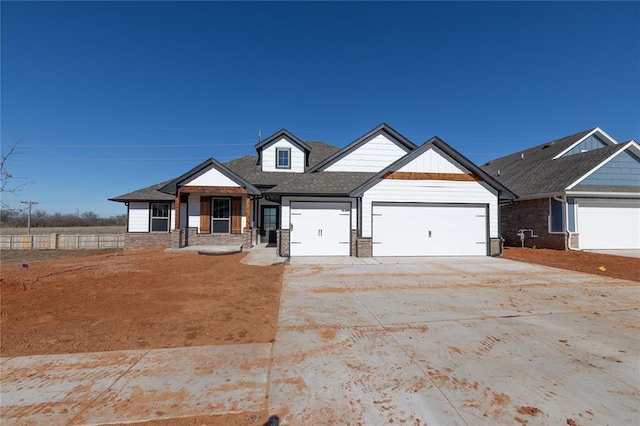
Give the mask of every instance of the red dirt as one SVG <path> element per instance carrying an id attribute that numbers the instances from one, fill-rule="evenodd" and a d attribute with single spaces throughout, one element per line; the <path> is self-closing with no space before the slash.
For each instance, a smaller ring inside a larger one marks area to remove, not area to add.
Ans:
<path id="1" fill-rule="evenodd" d="M 1 324 L 2 328 L 0 353 L 3 357 L 43 354 L 84 352 L 246 343 L 266 343 L 275 337 L 283 271 L 283 266 L 251 266 L 240 263 L 245 253 L 225 256 L 201 256 L 196 253 L 166 253 L 160 249 L 148 249 L 112 253 L 104 253 L 41 261 L 30 261 L 27 268 L 20 264 L 6 265 L 4 252 L 0 288 Z"/>
<path id="2" fill-rule="evenodd" d="M 567 251 L 547 249 L 514 248 L 506 247 L 502 257 L 507 259 L 554 267 L 599 275 L 628 280 L 640 281 L 640 259 L 636 258 L 608 255 L 589 252 Z M 599 267 L 603 267 L 604 271 Z"/>

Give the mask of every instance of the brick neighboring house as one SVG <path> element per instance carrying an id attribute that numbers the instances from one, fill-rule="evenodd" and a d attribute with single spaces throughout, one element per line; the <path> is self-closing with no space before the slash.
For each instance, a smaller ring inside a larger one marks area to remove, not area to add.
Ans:
<path id="1" fill-rule="evenodd" d="M 483 170 L 513 191 L 518 196 L 517 200 L 504 203 L 500 206 L 501 230 L 506 245 L 519 246 L 523 243 L 528 247 L 563 249 L 640 249 L 640 146 L 634 141 L 619 143 L 601 129 L 597 127 L 533 147 L 490 161 L 482 166 Z"/>
<path id="2" fill-rule="evenodd" d="M 284 129 L 255 145 L 256 155 L 242 157 L 223 164 L 209 159 L 176 178 L 110 199 L 127 204 L 127 230 L 124 247 L 207 245 L 239 244 L 247 248 L 260 243 L 275 246 L 281 256 L 386 256 L 495 255 L 501 252 L 498 212 L 499 202 L 515 199 L 515 195 L 502 184 L 436 136 L 418 147 L 384 122 L 341 149 L 325 143 L 304 141 Z"/>

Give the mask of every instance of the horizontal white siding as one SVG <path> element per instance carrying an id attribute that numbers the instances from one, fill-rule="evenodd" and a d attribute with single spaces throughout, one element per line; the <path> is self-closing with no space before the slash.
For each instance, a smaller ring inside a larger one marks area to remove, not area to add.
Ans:
<path id="1" fill-rule="evenodd" d="M 241 186 L 235 182 L 224 175 L 214 168 L 210 168 L 210 169 L 202 172 L 191 180 L 182 184 L 185 186 L 218 186 L 237 187 Z"/>
<path id="2" fill-rule="evenodd" d="M 304 151 L 294 144 L 285 138 L 281 138 L 281 139 L 269 145 L 262 150 L 262 171 L 292 172 L 295 173 L 304 173 L 305 165 Z M 287 148 L 291 149 L 291 156 L 290 160 L 291 164 L 291 169 L 276 168 L 276 148 Z"/>
<path id="3" fill-rule="evenodd" d="M 412 180 L 384 179 L 365 193 L 362 200 L 362 237 L 371 237 L 372 202 L 403 202 L 426 203 L 460 203 L 487 204 L 489 208 L 489 219 L 490 237 L 495 239 L 498 235 L 498 205 L 497 194 L 494 190 L 482 183 L 475 182 L 442 181 L 428 180 Z"/>
<path id="4" fill-rule="evenodd" d="M 402 147 L 397 143 L 391 140 L 387 135 L 379 134 L 325 169 L 325 171 L 369 172 L 378 172 L 397 160 L 408 152 L 407 148 Z"/>
<path id="5" fill-rule="evenodd" d="M 149 232 L 150 212 L 149 208 L 150 206 L 148 202 L 130 202 L 128 212 L 128 223 L 127 232 Z"/>
<path id="6" fill-rule="evenodd" d="M 353 198 L 346 198 L 332 197 L 328 198 L 324 197 L 297 197 L 293 198 L 289 197 L 283 197 L 281 209 L 280 224 L 281 229 L 290 229 L 290 208 L 291 202 L 301 201 L 322 202 L 347 202 L 351 203 L 351 229 L 357 229 L 357 199 Z"/>
<path id="7" fill-rule="evenodd" d="M 428 150 L 398 170 L 402 172 L 416 172 L 439 173 L 467 173 L 467 172 L 453 163 L 441 153 L 434 148 Z"/>

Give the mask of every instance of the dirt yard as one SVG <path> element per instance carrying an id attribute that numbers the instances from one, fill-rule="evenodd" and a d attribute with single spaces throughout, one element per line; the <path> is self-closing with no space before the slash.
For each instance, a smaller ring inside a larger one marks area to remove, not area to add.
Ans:
<path id="1" fill-rule="evenodd" d="M 640 281 L 640 259 L 636 258 L 608 255 L 594 253 L 590 252 L 568 251 L 545 249 L 517 248 L 506 247 L 504 250 L 503 258 L 570 270 L 623 279 L 636 281 Z"/>
<path id="2" fill-rule="evenodd" d="M 283 271 L 283 266 L 258 267 L 241 264 L 244 253 L 225 256 L 203 256 L 196 253 L 167 253 L 159 249 L 92 254 L 48 260 L 31 260 L 28 253 L 3 252 L 1 279 L 1 356 L 105 351 L 116 350 L 266 342 L 275 337 Z"/>

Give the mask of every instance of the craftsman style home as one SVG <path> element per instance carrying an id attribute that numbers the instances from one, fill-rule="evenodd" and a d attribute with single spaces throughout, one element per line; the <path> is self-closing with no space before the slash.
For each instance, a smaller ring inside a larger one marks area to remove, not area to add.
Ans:
<path id="1" fill-rule="evenodd" d="M 640 249 L 640 146 L 634 141 L 619 143 L 600 128 L 595 128 L 546 143 L 493 160 L 482 166 L 483 170 L 515 193 L 518 200 L 501 203 L 500 213 L 502 235 L 508 245 L 563 249 Z"/>
<path id="2" fill-rule="evenodd" d="M 501 252 L 501 238 L 499 230 L 499 204 L 513 201 L 516 197 L 499 179 L 474 164 L 437 137 L 417 146 L 386 124 L 381 124 L 341 149 L 325 143 L 304 141 L 286 130 L 278 131 L 255 146 L 256 154 L 223 163 L 210 158 L 177 178 L 113 198 L 127 205 L 127 232 L 124 246 L 131 248 L 155 245 L 182 247 L 189 245 L 221 245 L 238 244 L 248 248 L 260 243 L 273 244 L 282 256 L 377 256 L 496 255 Z"/>

